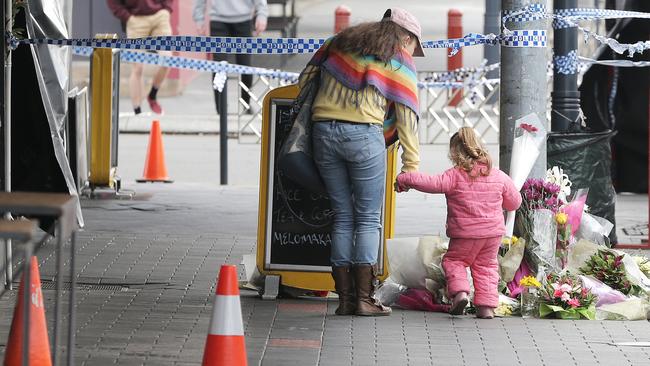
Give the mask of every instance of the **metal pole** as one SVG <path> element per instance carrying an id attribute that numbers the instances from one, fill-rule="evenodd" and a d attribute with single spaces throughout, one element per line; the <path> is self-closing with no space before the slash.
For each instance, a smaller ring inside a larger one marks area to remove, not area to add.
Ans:
<path id="1" fill-rule="evenodd" d="M 554 29 L 554 63 L 556 66 L 554 69 L 553 90 L 551 94 L 552 103 L 551 124 L 552 131 L 559 132 L 567 131 L 572 124 L 578 121 L 580 114 L 580 94 L 577 83 L 577 66 L 566 70 L 560 70 L 555 62 L 558 57 L 569 57 L 577 52 L 578 35 L 576 26 L 572 28 Z M 560 9 L 577 8 L 577 0 L 554 0 L 554 12 Z"/>
<path id="2" fill-rule="evenodd" d="M 71 234 L 70 243 L 71 246 L 70 251 L 70 280 L 69 303 L 68 335 L 67 364 L 69 366 L 74 364 L 75 343 L 76 329 L 76 295 L 75 297 L 76 289 L 75 259 L 76 241 L 76 231 L 73 230 Z"/>
<path id="3" fill-rule="evenodd" d="M 484 34 L 499 34 L 501 22 L 500 18 L 501 0 L 485 0 L 484 29 Z M 485 45 L 483 48 L 483 56 L 487 61 L 487 65 L 491 65 L 499 62 L 499 47 L 489 45 Z M 489 79 L 497 78 L 499 74 L 498 70 L 494 70 L 489 72 L 486 76 Z M 494 104 L 496 101 L 496 97 L 492 97 L 489 102 Z"/>
<path id="4" fill-rule="evenodd" d="M 11 49 L 7 49 L 4 67 L 4 132 L 4 190 L 11 193 L 11 92 L 12 54 Z M 13 278 L 12 267 L 12 241 L 7 239 L 5 247 L 6 274 L 5 272 L 6 283 L 5 287 L 12 290 L 12 282 Z M 13 1 L 5 0 L 5 34 L 10 34 L 13 28 L 13 8 L 12 10 Z M 11 219 L 10 214 L 5 214 L 5 219 Z"/>
<path id="5" fill-rule="evenodd" d="M 499 167 L 505 172 L 509 173 L 516 120 L 531 113 L 536 113 L 542 122 L 547 126 L 546 115 L 548 90 L 546 77 L 547 61 L 546 48 L 538 47 L 509 47 L 501 46 L 500 120 L 499 153 Z M 511 30 L 547 30 L 547 20 L 532 21 L 513 23 L 509 22 L 505 25 Z M 507 11 L 519 10 L 533 3 L 538 3 L 540 0 L 502 0 L 502 10 Z M 546 148 L 545 143 L 531 174 L 532 177 L 543 177 L 546 170 Z"/>
<path id="6" fill-rule="evenodd" d="M 228 83 L 228 79 L 226 79 L 223 89 L 219 96 L 220 131 L 219 129 L 220 136 L 220 185 L 228 185 L 228 150 L 227 146 L 228 142 L 228 99 L 227 95 Z"/>
<path id="7" fill-rule="evenodd" d="M 57 221 L 55 234 L 57 238 L 56 270 L 55 295 L 54 326 L 52 351 L 52 361 L 54 366 L 59 365 L 58 358 L 58 347 L 61 340 L 60 321 L 62 317 L 62 312 L 61 295 L 63 282 L 64 278 L 63 273 L 63 238 L 64 232 L 61 217 Z"/>

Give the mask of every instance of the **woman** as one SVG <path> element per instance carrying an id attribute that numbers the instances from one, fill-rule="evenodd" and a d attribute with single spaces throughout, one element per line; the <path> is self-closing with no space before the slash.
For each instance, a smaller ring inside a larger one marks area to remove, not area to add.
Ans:
<path id="1" fill-rule="evenodd" d="M 312 129 L 314 157 L 329 196 L 334 214 L 331 255 L 332 273 L 339 299 L 338 315 L 357 315 L 372 316 L 389 315 L 391 310 L 372 298 L 377 272 L 377 258 L 381 241 L 381 218 L 385 184 L 386 164 L 385 155 L 384 120 L 388 118 L 394 122 L 392 130 L 386 131 L 387 139 L 398 133 L 402 148 L 402 171 L 417 171 L 419 163 L 418 140 L 416 134 L 418 115 L 417 80 L 412 56 L 424 56 L 420 42 L 421 29 L 416 17 L 402 9 L 394 8 L 386 10 L 382 21 L 361 24 L 344 30 L 326 43 L 315 55 L 301 74 L 300 86 L 317 79 L 321 82 L 312 106 Z"/>

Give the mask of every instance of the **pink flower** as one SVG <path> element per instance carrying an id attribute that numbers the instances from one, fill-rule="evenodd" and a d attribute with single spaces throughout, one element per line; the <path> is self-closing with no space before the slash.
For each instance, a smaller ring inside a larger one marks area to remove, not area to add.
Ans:
<path id="1" fill-rule="evenodd" d="M 569 292 L 573 289 L 572 288 L 570 285 L 565 283 L 560 286 L 560 290 L 564 292 Z"/>
<path id="2" fill-rule="evenodd" d="M 571 298 L 571 296 L 567 293 L 566 292 L 561 295 L 561 300 L 565 302 L 568 302 Z"/>
<path id="3" fill-rule="evenodd" d="M 571 298 L 567 303 L 573 308 L 580 306 L 580 302 L 579 300 L 575 298 Z"/>
<path id="4" fill-rule="evenodd" d="M 623 256 L 617 256 L 615 259 L 614 265 L 615 267 L 619 267 L 623 259 Z"/>
<path id="5" fill-rule="evenodd" d="M 538 129 L 534 126 L 529 124 L 523 123 L 519 126 L 519 127 L 529 132 L 533 133 L 538 131 Z"/>
<path id="6" fill-rule="evenodd" d="M 557 288 L 554 292 L 553 297 L 556 298 L 561 298 L 564 294 L 565 293 L 558 289 Z"/>

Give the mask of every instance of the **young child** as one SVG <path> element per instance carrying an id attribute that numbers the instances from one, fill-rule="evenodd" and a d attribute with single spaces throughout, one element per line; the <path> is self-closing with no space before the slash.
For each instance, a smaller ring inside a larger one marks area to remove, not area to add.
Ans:
<path id="1" fill-rule="evenodd" d="M 496 168 L 492 168 L 491 158 L 471 127 L 463 127 L 451 137 L 449 157 L 455 166 L 439 175 L 429 175 L 417 172 L 402 173 L 397 178 L 396 188 L 398 192 L 413 188 L 419 191 L 430 193 L 444 193 L 447 201 L 447 235 L 450 239 L 449 248 L 443 259 L 442 264 L 446 277 L 449 297 L 452 298 L 451 315 L 462 315 L 468 302 L 469 285 L 466 274 L 467 266 L 471 269 L 475 289 L 474 302 L 478 309 L 477 317 L 482 318 L 493 318 L 495 309 L 498 305 L 498 285 L 499 277 L 497 255 L 505 230 L 503 210 L 516 210 L 521 203 L 520 193 L 516 190 L 512 181 L 505 173 Z"/>

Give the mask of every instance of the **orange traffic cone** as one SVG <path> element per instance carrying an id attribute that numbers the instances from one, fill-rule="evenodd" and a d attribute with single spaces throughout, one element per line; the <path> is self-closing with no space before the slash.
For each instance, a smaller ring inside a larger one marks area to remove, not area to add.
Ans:
<path id="1" fill-rule="evenodd" d="M 172 183 L 168 175 L 165 163 L 164 154 L 160 124 L 158 120 L 154 120 L 151 127 L 150 136 L 144 171 L 143 178 L 136 180 L 138 182 L 159 182 Z"/>
<path id="2" fill-rule="evenodd" d="M 247 362 L 239 293 L 237 271 L 235 265 L 222 265 L 220 270 L 214 306 L 204 353 L 202 366 L 246 366 Z"/>
<path id="3" fill-rule="evenodd" d="M 29 287 L 31 294 L 29 321 L 29 366 L 52 366 L 51 356 L 41 288 L 40 276 L 38 268 L 38 262 L 36 257 L 32 257 L 30 272 L 30 285 Z M 23 328 L 23 310 L 24 286 L 25 284 L 24 275 L 19 288 L 17 300 L 6 349 L 5 354 L 4 366 L 22 366 L 22 357 L 23 339 L 25 332 Z"/>

